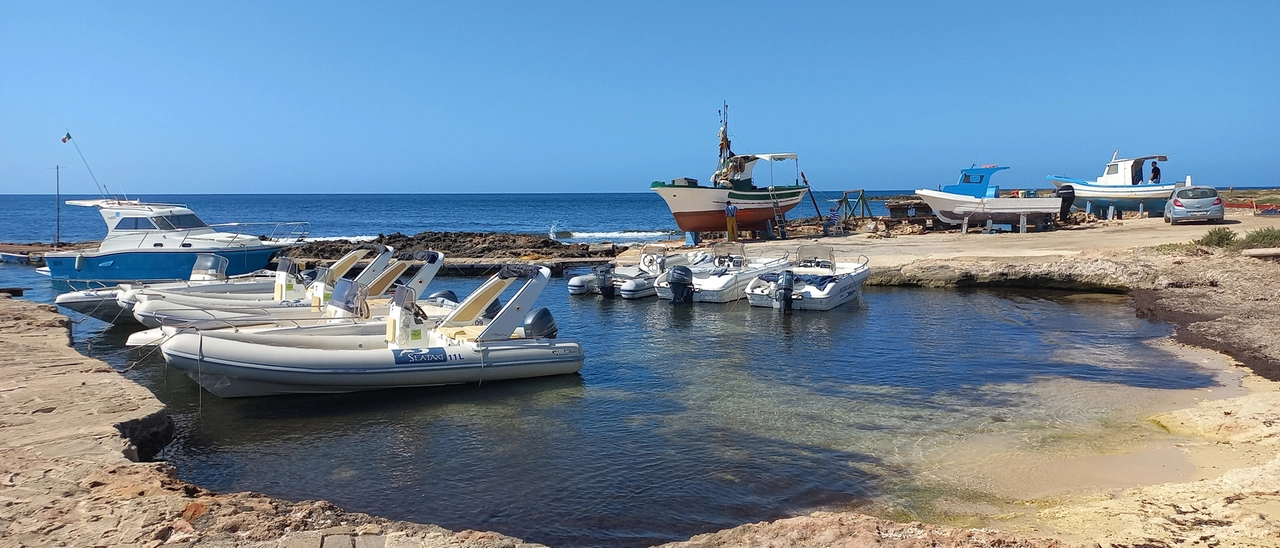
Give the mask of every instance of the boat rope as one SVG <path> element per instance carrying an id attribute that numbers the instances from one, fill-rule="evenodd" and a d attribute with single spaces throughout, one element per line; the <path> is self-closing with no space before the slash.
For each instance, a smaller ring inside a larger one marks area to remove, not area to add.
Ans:
<path id="1" fill-rule="evenodd" d="M 95 184 L 99 191 L 102 198 L 107 199 L 107 194 L 106 187 L 99 183 L 82 153 L 78 147 L 77 141 L 71 137 L 68 129 L 66 134 L 68 141 L 72 142 L 72 143 L 95 183 Z M 125 196 L 126 201 L 128 199 L 127 192 Z"/>

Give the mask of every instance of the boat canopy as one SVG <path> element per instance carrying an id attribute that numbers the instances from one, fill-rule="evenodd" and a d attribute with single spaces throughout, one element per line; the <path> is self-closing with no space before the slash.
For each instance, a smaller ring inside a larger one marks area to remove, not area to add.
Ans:
<path id="1" fill-rule="evenodd" d="M 738 155 L 733 158 L 743 158 L 747 160 L 754 158 L 768 161 L 797 160 L 799 156 L 795 153 L 768 153 L 766 154 L 748 154 Z"/>
<path id="2" fill-rule="evenodd" d="M 997 197 L 999 192 L 998 187 L 991 184 L 991 178 L 995 172 L 1009 169 L 1009 166 L 1000 166 L 989 164 L 981 167 L 973 167 L 962 169 L 959 181 L 955 184 L 944 186 L 941 191 L 950 193 L 983 198 L 990 198 Z"/>

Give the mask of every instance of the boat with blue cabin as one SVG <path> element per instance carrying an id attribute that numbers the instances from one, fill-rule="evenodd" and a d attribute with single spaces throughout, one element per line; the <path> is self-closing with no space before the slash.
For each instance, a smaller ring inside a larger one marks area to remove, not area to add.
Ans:
<path id="1" fill-rule="evenodd" d="M 1048 197 L 1037 197 L 1034 191 L 1017 191 L 1015 196 L 1001 197 L 999 187 L 992 183 L 993 175 L 1010 167 L 987 164 L 980 167 L 974 166 L 961 170 L 960 180 L 955 184 L 944 186 L 939 190 L 918 189 L 915 193 L 925 200 L 939 219 L 949 224 L 960 224 L 968 222 L 992 221 L 998 223 L 1018 223 L 1024 220 L 1031 222 L 1046 220 L 1062 210 L 1062 200 L 1055 195 Z"/>
<path id="2" fill-rule="evenodd" d="M 183 204 L 146 203 L 136 200 L 99 199 L 66 201 L 68 205 L 97 208 L 107 227 L 107 234 L 97 248 L 45 253 L 46 268 L 41 270 L 55 279 L 73 282 L 121 283 L 184 280 L 189 276 L 199 254 L 214 254 L 227 259 L 226 277 L 246 274 L 263 268 L 284 248 L 300 244 L 311 229 L 307 222 L 236 223 L 208 225 Z"/>
<path id="3" fill-rule="evenodd" d="M 1076 207 L 1095 213 L 1114 207 L 1118 211 L 1163 211 L 1166 202 L 1178 184 L 1190 185 L 1190 175 L 1185 181 L 1144 179 L 1144 168 L 1147 160 L 1157 167 L 1159 162 L 1167 162 L 1168 155 L 1156 155 L 1133 158 L 1119 159 L 1117 150 L 1099 178 L 1090 181 L 1057 175 L 1050 175 L 1046 177 L 1058 189 L 1070 187 L 1074 190 Z"/>

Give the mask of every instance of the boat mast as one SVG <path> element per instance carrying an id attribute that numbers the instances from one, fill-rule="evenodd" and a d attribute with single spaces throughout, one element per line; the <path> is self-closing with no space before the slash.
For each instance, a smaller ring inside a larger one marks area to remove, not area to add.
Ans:
<path id="1" fill-rule="evenodd" d="M 57 251 L 60 239 L 60 165 L 55 165 L 56 182 L 55 189 L 55 220 L 55 231 L 54 250 Z"/>

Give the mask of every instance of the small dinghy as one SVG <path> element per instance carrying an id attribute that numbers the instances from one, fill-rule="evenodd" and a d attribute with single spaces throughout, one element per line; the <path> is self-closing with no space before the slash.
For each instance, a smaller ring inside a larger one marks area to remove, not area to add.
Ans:
<path id="1" fill-rule="evenodd" d="M 796 265 L 781 271 L 759 275 L 748 284 L 745 295 L 752 306 L 771 307 L 787 312 L 793 309 L 826 311 L 857 299 L 862 285 L 870 275 L 869 262 L 866 256 L 859 256 L 859 261 L 853 263 L 835 262 L 833 247 L 824 245 L 803 245 L 798 248 Z"/>
<path id="2" fill-rule="evenodd" d="M 224 330 L 204 331 L 193 327 L 170 337 L 160 346 L 165 360 L 214 394 L 225 398 L 303 393 L 335 393 L 392 388 L 467 383 L 575 373 L 583 366 L 583 352 L 578 342 L 555 339 L 558 330 L 549 310 L 531 308 L 549 280 L 550 269 L 531 265 L 506 265 L 437 323 L 419 309 L 413 289 L 398 286 L 381 334 L 351 334 L 339 334 L 350 325 L 316 329 L 309 335 L 290 334 L 284 330 L 247 334 Z M 486 322 L 483 315 L 508 287 L 523 282 L 510 301 Z"/>
<path id="3" fill-rule="evenodd" d="M 685 265 L 692 265 L 711 261 L 711 256 L 703 251 L 695 251 L 684 253 L 672 253 L 667 246 L 656 244 L 646 244 L 641 250 L 640 262 L 636 265 L 615 267 L 612 263 L 594 267 L 592 273 L 573 277 L 566 283 L 570 295 L 598 294 L 608 297 L 619 295 L 626 299 L 637 299 L 656 295 L 654 281 L 663 273 L 674 266 Z"/>
<path id="4" fill-rule="evenodd" d="M 136 322 L 130 309 L 118 301 L 121 295 L 146 289 L 179 291 L 183 290 L 231 293 L 251 293 L 270 292 L 277 275 L 265 269 L 238 276 L 226 277 L 228 261 L 225 257 L 212 254 L 198 254 L 188 280 L 181 282 L 166 282 L 150 284 L 119 284 L 63 293 L 55 297 L 55 304 L 111 324 L 130 324 Z M 281 259 L 283 266 L 286 259 Z"/>
<path id="5" fill-rule="evenodd" d="M 744 244 L 736 243 L 717 243 L 712 246 L 712 260 L 710 264 L 681 265 L 670 268 L 656 279 L 655 285 L 658 296 L 675 304 L 695 302 L 729 303 L 745 297 L 745 289 L 752 279 L 762 274 L 780 271 L 792 265 L 786 256 L 773 258 L 746 258 Z"/>

